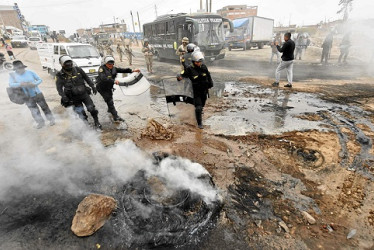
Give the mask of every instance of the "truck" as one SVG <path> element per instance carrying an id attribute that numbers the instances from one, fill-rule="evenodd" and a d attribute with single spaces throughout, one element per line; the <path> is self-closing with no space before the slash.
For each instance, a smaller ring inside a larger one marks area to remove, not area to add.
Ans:
<path id="1" fill-rule="evenodd" d="M 240 18 L 232 21 L 234 26 L 234 31 L 230 33 L 226 38 L 226 41 L 228 45 L 228 49 L 230 50 L 234 48 L 242 48 L 244 51 L 253 47 L 257 47 L 258 49 L 262 49 L 264 45 L 270 45 L 273 35 L 274 20 L 273 19 L 255 16 Z"/>
<path id="2" fill-rule="evenodd" d="M 94 46 L 89 44 L 73 43 L 42 43 L 37 48 L 38 53 L 43 69 L 53 76 L 62 69 L 59 61 L 60 57 L 64 55 L 68 55 L 72 58 L 74 65 L 82 68 L 83 70 L 93 82 L 96 82 L 96 78 L 98 75 L 98 71 L 101 64 L 102 59 L 99 53 Z"/>

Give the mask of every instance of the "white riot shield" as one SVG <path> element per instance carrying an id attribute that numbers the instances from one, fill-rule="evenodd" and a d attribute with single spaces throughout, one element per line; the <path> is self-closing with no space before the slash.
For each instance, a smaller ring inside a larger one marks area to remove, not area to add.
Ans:
<path id="1" fill-rule="evenodd" d="M 124 78 L 117 78 L 115 79 L 119 81 L 119 87 L 124 95 L 127 96 L 136 96 L 141 94 L 145 92 L 150 88 L 150 84 L 148 80 L 144 77 L 142 73 L 139 72 L 135 72 Z"/>

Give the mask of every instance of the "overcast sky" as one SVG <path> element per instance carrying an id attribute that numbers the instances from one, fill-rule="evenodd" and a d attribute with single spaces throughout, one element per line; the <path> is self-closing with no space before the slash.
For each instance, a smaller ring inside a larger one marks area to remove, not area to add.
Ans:
<path id="1" fill-rule="evenodd" d="M 102 23 L 113 23 L 113 16 L 119 20 L 124 19 L 128 26 L 128 30 L 132 31 L 130 10 L 132 10 L 134 15 L 135 21 L 137 21 L 136 11 L 139 12 L 140 20 L 141 24 L 155 20 L 156 15 L 155 12 L 155 5 L 157 5 L 157 12 L 159 16 L 167 13 L 194 12 L 199 8 L 200 0 L 186 0 L 182 1 L 170 0 L 157 1 L 155 0 L 140 0 L 136 1 L 122 0 L 47 0 L 1 0 L 0 5 L 6 4 L 13 5 L 14 1 L 18 3 L 22 13 L 31 24 L 44 24 L 50 26 L 51 30 L 66 30 L 67 34 L 72 34 L 77 28 L 88 28 L 95 27 Z M 213 12 L 222 7 L 231 4 L 258 5 L 258 15 L 261 16 L 275 19 L 275 25 L 280 23 L 287 25 L 291 20 L 291 24 L 303 25 L 304 24 L 315 24 L 321 21 L 328 20 L 335 20 L 340 17 L 336 14 L 339 0 L 248 0 L 213 0 Z M 374 0 L 354 0 L 351 16 L 354 19 L 360 19 L 373 18 Z M 135 31 L 139 31 L 138 26 Z"/>

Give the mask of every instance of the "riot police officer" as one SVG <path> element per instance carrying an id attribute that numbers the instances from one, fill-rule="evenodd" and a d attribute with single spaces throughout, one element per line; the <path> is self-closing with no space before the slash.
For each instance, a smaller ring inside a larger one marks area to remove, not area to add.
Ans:
<path id="1" fill-rule="evenodd" d="M 133 70 L 129 68 L 122 68 L 114 67 L 115 59 L 111 56 L 106 56 L 104 59 L 104 64 L 100 66 L 96 84 L 98 92 L 101 94 L 108 107 L 108 112 L 110 112 L 113 116 L 114 121 L 124 121 L 118 114 L 115 108 L 113 98 L 113 88 L 114 84 L 118 85 L 120 83 L 115 79 L 118 73 L 125 73 L 140 72 L 140 70 L 138 69 Z"/>
<path id="2" fill-rule="evenodd" d="M 201 129 L 203 129 L 202 118 L 202 112 L 206 102 L 208 94 L 208 89 L 213 88 L 213 82 L 209 71 L 206 65 L 203 64 L 204 58 L 203 54 L 199 51 L 197 51 L 192 54 L 192 64 L 188 66 L 182 71 L 180 75 L 177 76 L 178 81 L 182 80 L 183 77 L 191 79 L 193 89 L 194 99 L 195 113 L 198 126 Z"/>
<path id="3" fill-rule="evenodd" d="M 190 65 L 192 61 L 191 59 L 192 57 L 193 52 L 201 51 L 200 50 L 200 48 L 196 45 L 193 43 L 189 43 L 186 48 L 187 48 L 187 54 L 186 52 L 183 56 L 182 62 L 183 68 Z"/>
<path id="4" fill-rule="evenodd" d="M 74 110 L 79 116 L 82 120 L 87 120 L 87 116 L 84 110 L 83 103 L 87 109 L 91 114 L 94 120 L 94 124 L 96 128 L 100 129 L 103 127 L 99 122 L 98 117 L 98 113 L 92 100 L 89 95 L 91 91 L 95 94 L 97 93 L 95 86 L 83 70 L 79 67 L 74 67 L 73 62 L 70 56 L 65 55 L 58 58 L 62 68 L 56 75 L 56 84 L 57 90 L 62 99 L 61 100 L 61 104 L 66 107 L 72 105 L 74 106 Z M 85 84 L 85 82 L 91 87 L 89 89 Z"/>

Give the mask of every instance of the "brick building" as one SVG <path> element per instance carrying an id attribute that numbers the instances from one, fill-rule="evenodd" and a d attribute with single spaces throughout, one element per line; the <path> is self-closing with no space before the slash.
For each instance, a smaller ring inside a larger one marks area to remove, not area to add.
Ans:
<path id="1" fill-rule="evenodd" d="M 228 5 L 219 10 L 217 10 L 217 14 L 221 15 L 221 16 L 229 19 L 232 20 L 245 17 L 252 16 L 257 16 L 258 6 L 237 5 L 236 5 Z"/>
<path id="2" fill-rule="evenodd" d="M 22 24 L 17 12 L 14 8 L 14 6 L 8 5 L 0 5 L 0 24 L 2 27 L 7 26 L 12 26 L 17 28 L 21 30 L 23 29 Z"/>

